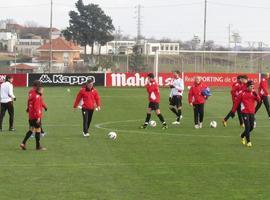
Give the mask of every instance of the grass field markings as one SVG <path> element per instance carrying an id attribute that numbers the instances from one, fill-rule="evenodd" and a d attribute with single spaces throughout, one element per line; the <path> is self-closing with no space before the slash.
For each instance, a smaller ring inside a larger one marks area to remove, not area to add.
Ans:
<path id="1" fill-rule="evenodd" d="M 142 134 L 163 135 L 172 135 L 176 136 L 193 137 L 200 137 L 225 138 L 238 138 L 236 134 L 236 136 L 222 135 L 216 136 L 218 135 L 209 135 L 193 134 L 184 134 L 178 133 L 180 134 L 171 133 L 166 131 L 158 132 L 143 131 L 133 130 L 129 130 L 110 128 L 104 127 L 104 125 L 108 125 L 120 123 L 134 122 L 141 121 L 141 119 L 135 119 L 133 120 L 124 120 L 120 121 L 106 122 L 95 124 L 95 126 L 96 128 L 108 131 L 114 131 L 132 133 L 138 133 Z M 255 138 L 261 139 L 265 139 L 270 140 L 270 137 L 257 137 Z M 264 126 L 268 128 L 270 126 Z M 201 130 L 197 130 L 198 132 Z M 194 131 L 196 130 L 191 129 Z"/>
<path id="2" fill-rule="evenodd" d="M 90 167 L 118 167 L 125 166 L 152 167 L 152 166 L 159 167 L 163 167 L 167 168 L 169 166 L 173 167 L 173 166 L 177 167 L 178 166 L 192 166 L 196 167 L 207 166 L 217 165 L 215 166 L 223 165 L 221 166 L 230 165 L 239 165 L 239 162 L 214 162 L 208 163 L 210 162 L 192 162 L 172 163 L 159 163 L 155 162 L 149 163 L 142 162 L 142 163 L 137 162 L 135 163 L 113 163 L 109 162 L 107 163 L 77 163 L 69 164 L 71 163 L 59 164 L 54 163 L 52 164 L 2 164 L 1 163 L 0 168 L 11 167 L 22 167 L 26 168 L 39 167 L 59 167 L 63 168 L 68 167 L 81 167 L 85 168 Z M 249 162 L 240 162 L 247 167 L 256 167 L 260 166 L 269 167 L 270 163 L 268 162 L 251 163 Z"/>

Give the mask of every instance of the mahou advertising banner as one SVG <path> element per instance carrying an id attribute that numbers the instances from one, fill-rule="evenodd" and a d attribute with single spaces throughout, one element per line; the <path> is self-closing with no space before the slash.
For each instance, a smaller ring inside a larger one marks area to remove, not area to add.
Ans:
<path id="1" fill-rule="evenodd" d="M 4 81 L 5 83 L 6 76 L 9 75 L 13 77 L 13 85 L 16 87 L 26 87 L 27 85 L 27 74 L 0 74 L 0 83 L 1 85 Z"/>
<path id="2" fill-rule="evenodd" d="M 209 86 L 222 87 L 230 87 L 236 80 L 236 78 L 238 74 L 224 73 L 184 73 L 183 76 L 185 86 L 190 86 L 193 84 L 195 76 L 200 76 L 205 83 Z M 105 86 L 110 87 L 144 87 L 147 80 L 147 74 L 149 73 L 109 73 L 107 74 L 106 75 L 106 82 Z M 172 80 L 173 78 L 173 74 L 171 73 L 159 73 L 158 82 L 159 86 L 168 86 Z M 259 74 L 247 74 L 249 78 L 250 79 L 254 81 L 257 86 L 259 82 Z"/>

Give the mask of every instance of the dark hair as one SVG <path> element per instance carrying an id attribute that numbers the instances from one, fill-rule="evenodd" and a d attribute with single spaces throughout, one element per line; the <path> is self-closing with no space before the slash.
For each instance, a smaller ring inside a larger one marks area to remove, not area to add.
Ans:
<path id="1" fill-rule="evenodd" d="M 266 73 L 261 74 L 262 77 L 267 77 L 268 74 Z"/>
<path id="2" fill-rule="evenodd" d="M 248 87 L 255 84 L 254 83 L 252 80 L 251 81 L 250 79 L 247 83 L 247 87 Z"/>
<path id="3" fill-rule="evenodd" d="M 35 80 L 33 83 L 33 87 L 41 87 L 41 82 L 39 80 Z"/>
<path id="4" fill-rule="evenodd" d="M 246 79 L 248 79 L 248 76 L 246 75 L 242 75 L 241 78 Z"/>
<path id="5" fill-rule="evenodd" d="M 174 72 L 179 75 L 182 73 L 178 70 L 175 70 Z"/>
<path id="6" fill-rule="evenodd" d="M 7 75 L 5 79 L 5 81 L 11 81 L 9 80 L 13 78 L 9 75 Z"/>
<path id="7" fill-rule="evenodd" d="M 153 73 L 149 73 L 147 76 L 150 78 L 154 78 L 154 74 Z"/>
<path id="8" fill-rule="evenodd" d="M 89 78 L 86 83 L 86 84 L 93 83 L 93 79 L 91 78 Z"/>
<path id="9" fill-rule="evenodd" d="M 238 75 L 237 78 L 237 80 L 240 80 L 242 77 L 242 75 Z"/>

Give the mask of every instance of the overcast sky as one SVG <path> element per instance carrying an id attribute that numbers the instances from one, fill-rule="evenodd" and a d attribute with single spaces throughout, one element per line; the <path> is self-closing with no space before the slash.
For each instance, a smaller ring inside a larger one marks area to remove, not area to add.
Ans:
<path id="1" fill-rule="evenodd" d="M 198 35 L 202 40 L 203 36 L 203 26 L 204 0 L 112 0 L 84 0 L 84 4 L 91 3 L 99 4 L 106 14 L 112 17 L 114 26 L 116 27 L 120 26 L 123 34 L 127 35 L 136 36 L 136 5 L 142 4 L 142 35 L 149 37 L 154 37 L 158 39 L 165 37 L 175 39 L 188 40 L 192 39 L 193 35 Z M 232 31 L 238 31 L 242 37 L 243 43 L 250 41 L 262 41 L 270 45 L 270 1 L 268 0 L 208 0 L 207 39 L 211 39 L 220 44 L 228 44 L 228 25 L 232 23 Z M 50 0 L 0 0 L 0 19 L 13 18 L 19 23 L 23 24 L 27 21 L 35 21 L 40 25 L 45 26 L 49 26 L 49 20 Z M 75 9 L 74 3 L 78 0 L 54 0 L 54 9 L 53 26 L 60 29 L 65 28 L 68 24 L 69 17 L 68 12 Z"/>

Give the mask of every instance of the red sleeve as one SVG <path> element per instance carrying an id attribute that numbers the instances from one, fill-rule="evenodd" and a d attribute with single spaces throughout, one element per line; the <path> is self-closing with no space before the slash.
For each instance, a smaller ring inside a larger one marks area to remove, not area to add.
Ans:
<path id="1" fill-rule="evenodd" d="M 190 91 L 189 89 L 188 100 L 189 104 L 192 103 L 193 95 L 193 87 L 191 87 Z"/>
<path id="2" fill-rule="evenodd" d="M 268 88 L 267 79 L 264 79 L 261 83 L 261 87 L 263 91 L 265 96 L 268 96 L 269 94 L 268 92 Z"/>
<path id="3" fill-rule="evenodd" d="M 96 105 L 99 106 L 100 106 L 100 97 L 96 89 L 94 95 Z"/>
<path id="4" fill-rule="evenodd" d="M 242 100 L 242 94 L 238 96 L 237 96 L 235 101 L 234 102 L 232 110 L 233 113 L 235 113 L 238 107 Z"/>
<path id="5" fill-rule="evenodd" d="M 41 118 L 42 114 L 41 106 L 42 104 L 41 96 L 37 95 L 36 96 L 34 104 L 34 110 L 36 119 Z"/>
<path id="6" fill-rule="evenodd" d="M 74 103 L 73 108 L 77 108 L 78 107 L 80 100 L 81 102 L 82 96 L 82 90 L 80 90 L 79 93 L 78 93 Z"/>

